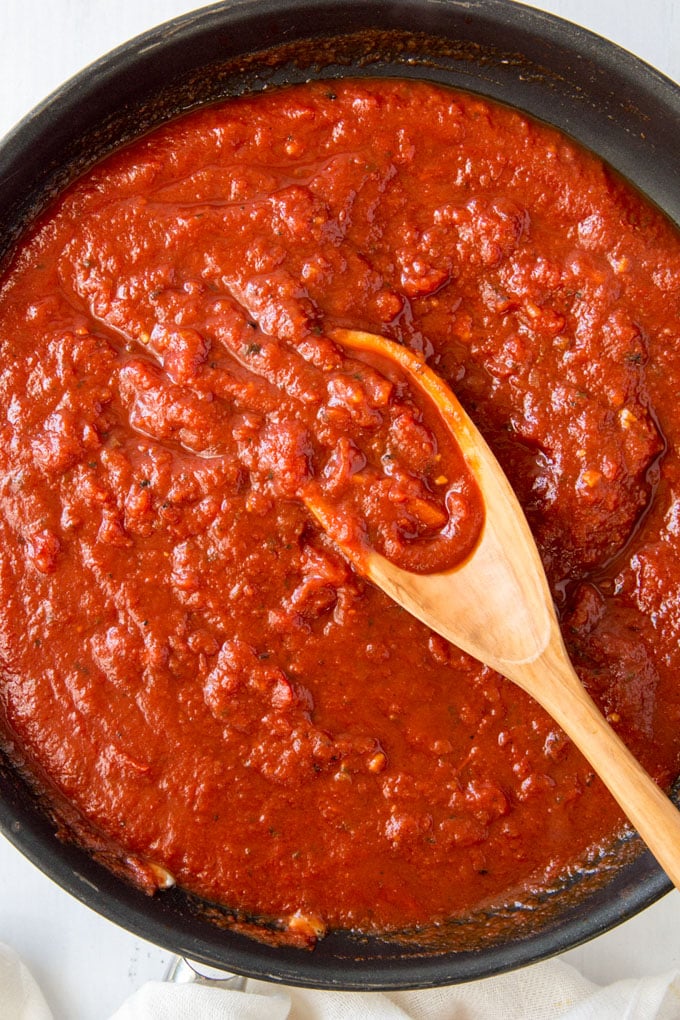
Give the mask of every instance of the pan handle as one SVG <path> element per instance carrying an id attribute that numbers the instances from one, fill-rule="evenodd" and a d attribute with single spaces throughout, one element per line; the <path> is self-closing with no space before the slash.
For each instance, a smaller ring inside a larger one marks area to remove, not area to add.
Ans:
<path id="1" fill-rule="evenodd" d="M 171 960 L 163 980 L 171 983 L 190 984 L 236 991 L 245 990 L 246 977 L 193 962 L 183 957 L 173 957 Z"/>

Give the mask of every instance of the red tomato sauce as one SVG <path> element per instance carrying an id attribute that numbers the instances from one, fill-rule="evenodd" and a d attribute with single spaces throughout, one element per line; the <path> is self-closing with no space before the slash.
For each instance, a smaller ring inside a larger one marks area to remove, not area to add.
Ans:
<path id="1" fill-rule="evenodd" d="M 461 564 L 475 548 L 486 515 L 478 485 L 458 443 L 455 430 L 444 419 L 435 400 L 417 381 L 421 359 L 414 359 L 413 378 L 409 378 L 404 365 L 372 347 L 352 351 L 352 359 L 344 358 L 342 375 L 331 373 L 327 385 L 332 398 L 320 412 L 324 437 L 331 451 L 323 467 L 303 482 L 299 495 L 310 509 L 323 507 L 327 532 L 360 570 L 366 552 L 376 549 L 402 568 L 419 573 L 449 570 Z M 369 334 L 372 339 L 382 346 L 382 338 Z"/>
<path id="2" fill-rule="evenodd" d="M 170 883 L 313 940 L 329 926 L 379 933 L 431 926 L 482 907 L 521 901 L 591 863 L 623 827 L 619 811 L 571 742 L 526 695 L 419 624 L 359 576 L 315 523 L 300 496 L 312 482 L 355 514 L 368 540 L 411 567 L 428 569 L 433 539 L 450 529 L 450 563 L 472 546 L 481 523 L 479 501 L 462 465 L 403 383 L 341 351 L 327 336 L 336 326 L 376 332 L 422 353 L 453 388 L 498 455 L 527 513 L 557 602 L 566 641 L 580 675 L 605 714 L 656 780 L 668 787 L 680 770 L 680 463 L 677 452 L 680 381 L 680 238 L 664 217 L 596 159 L 553 130 L 490 102 L 419 82 L 315 82 L 192 112 L 114 155 L 71 187 L 27 239 L 3 283 L 0 304 L 0 686 L 5 746 L 37 783 L 68 802 L 81 840 L 110 850 L 146 889 Z"/>

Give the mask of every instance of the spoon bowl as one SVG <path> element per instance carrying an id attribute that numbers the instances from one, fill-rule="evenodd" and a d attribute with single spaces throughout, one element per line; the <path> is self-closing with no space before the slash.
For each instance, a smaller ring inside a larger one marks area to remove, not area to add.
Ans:
<path id="1" fill-rule="evenodd" d="M 451 390 L 420 356 L 390 340 L 362 331 L 336 329 L 327 335 L 342 348 L 383 358 L 396 365 L 420 394 L 435 407 L 451 441 L 457 444 L 483 498 L 485 514 L 481 534 L 471 554 L 460 564 L 447 570 L 423 574 L 405 570 L 368 546 L 350 541 L 333 505 L 315 491 L 304 494 L 305 503 L 322 527 L 361 573 L 407 611 L 462 650 L 508 678 L 530 695 L 548 712 L 589 761 L 676 887 L 680 888 L 680 812 L 639 763 L 599 711 L 574 670 L 565 647 L 541 559 L 522 508 L 490 448 Z"/>

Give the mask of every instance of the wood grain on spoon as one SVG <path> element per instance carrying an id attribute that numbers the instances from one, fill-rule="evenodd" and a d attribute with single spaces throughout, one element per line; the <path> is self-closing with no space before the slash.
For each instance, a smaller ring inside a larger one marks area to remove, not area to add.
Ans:
<path id="1" fill-rule="evenodd" d="M 402 569 L 367 546 L 348 545 L 332 504 L 315 492 L 304 499 L 318 521 L 356 566 L 359 572 L 434 631 L 506 677 L 532 696 L 557 722 L 590 762 L 677 888 L 680 888 L 680 811 L 649 776 L 601 714 L 572 667 L 562 637 L 541 559 L 521 506 L 492 451 L 446 384 L 415 354 L 400 345 L 370 333 L 338 329 L 328 335 L 344 348 L 373 354 L 397 364 L 420 391 L 432 400 L 479 486 L 485 505 L 485 522 L 473 554 L 452 570 L 419 575 Z"/>

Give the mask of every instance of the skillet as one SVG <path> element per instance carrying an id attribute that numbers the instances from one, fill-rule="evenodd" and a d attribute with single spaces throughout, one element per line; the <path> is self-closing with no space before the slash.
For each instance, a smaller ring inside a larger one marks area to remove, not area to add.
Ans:
<path id="1" fill-rule="evenodd" d="M 554 125 L 598 153 L 680 224 L 680 195 L 674 139 L 680 126 L 680 87 L 610 43 L 547 14 L 503 0 L 394 0 L 388 6 L 378 0 L 245 0 L 204 8 L 168 23 L 124 45 L 72 79 L 21 122 L 0 146 L 0 265 L 10 257 L 17 239 L 57 192 L 108 152 L 166 119 L 199 104 L 269 86 L 348 75 L 415 77 L 466 89 L 512 105 Z M 137 935 L 190 958 L 244 974 L 294 984 L 360 990 L 433 986 L 485 977 L 557 954 L 601 933 L 649 905 L 671 888 L 665 877 L 635 838 L 620 842 L 594 869 L 547 902 L 531 904 L 532 911 L 510 911 L 504 916 L 478 917 L 472 927 L 452 928 L 444 945 L 424 947 L 413 939 L 396 943 L 339 932 L 329 934 L 313 953 L 261 943 L 236 930 L 217 927 L 198 904 L 177 888 L 150 898 L 111 873 L 77 845 L 57 837 L 53 821 L 9 762 L 0 757 L 0 829 L 30 860 L 81 901 Z"/>

